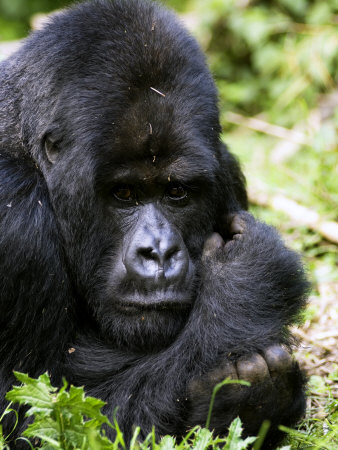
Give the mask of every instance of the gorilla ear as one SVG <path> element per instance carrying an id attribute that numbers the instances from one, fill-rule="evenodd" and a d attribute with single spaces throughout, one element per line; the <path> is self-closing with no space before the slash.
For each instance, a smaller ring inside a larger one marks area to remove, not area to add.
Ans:
<path id="1" fill-rule="evenodd" d="M 53 137 L 47 134 L 44 138 L 44 151 L 47 157 L 47 158 L 51 164 L 55 164 L 56 163 L 59 156 L 60 151 L 59 146 L 55 139 L 51 138 Z"/>

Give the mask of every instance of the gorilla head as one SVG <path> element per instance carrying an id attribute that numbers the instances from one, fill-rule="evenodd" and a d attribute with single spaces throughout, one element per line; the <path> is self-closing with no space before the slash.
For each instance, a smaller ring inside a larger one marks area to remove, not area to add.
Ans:
<path id="1" fill-rule="evenodd" d="M 198 261 L 205 238 L 216 226 L 219 215 L 245 205 L 245 195 L 236 163 L 221 147 L 219 139 L 220 129 L 214 84 L 197 44 L 171 15 L 153 3 L 146 3 L 137 11 L 134 2 L 118 1 L 110 3 L 98 1 L 86 4 L 56 16 L 47 28 L 34 34 L 17 56 L 17 63 L 26 75 L 16 81 L 21 88 L 22 141 L 41 171 L 46 184 L 52 209 L 55 215 L 67 260 L 79 296 L 85 300 L 105 338 L 129 346 L 147 346 L 151 348 L 166 345 L 182 327 L 193 302 L 197 281 Z"/>

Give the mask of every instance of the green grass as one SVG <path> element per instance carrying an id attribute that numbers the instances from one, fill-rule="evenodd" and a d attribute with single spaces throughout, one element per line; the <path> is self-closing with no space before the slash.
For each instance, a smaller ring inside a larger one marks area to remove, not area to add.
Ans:
<path id="1" fill-rule="evenodd" d="M 215 437 L 208 428 L 210 421 L 214 401 L 218 391 L 223 385 L 233 383 L 249 385 L 248 382 L 237 380 L 225 380 L 215 386 L 211 399 L 206 428 L 196 427 L 190 431 L 182 441 L 178 442 L 171 436 L 163 436 L 159 442 L 156 438 L 154 428 L 144 441 L 137 440 L 141 428 L 136 427 L 129 446 L 125 443 L 123 435 L 115 418 L 113 424 L 100 412 L 105 403 L 98 399 L 85 395 L 82 387 L 68 386 L 66 380 L 60 391 L 53 387 L 47 374 L 43 374 L 37 379 L 30 378 L 28 375 L 15 372 L 16 377 L 23 384 L 14 387 L 6 396 L 11 403 L 0 418 L 0 425 L 4 415 L 17 413 L 11 407 L 12 402 L 29 406 L 26 415 L 33 416 L 34 420 L 27 428 L 20 439 L 26 440 L 33 450 L 33 445 L 28 439 L 39 442 L 39 448 L 46 450 L 58 449 L 67 450 L 87 449 L 96 450 L 115 450 L 128 448 L 132 450 L 183 450 L 192 448 L 198 450 L 209 448 L 221 448 L 229 450 L 244 450 L 256 441 L 255 450 L 259 450 L 266 431 L 266 426 L 262 427 L 261 438 L 249 437 L 241 439 L 243 428 L 239 418 L 235 419 L 230 426 L 228 436 L 224 438 Z M 110 441 L 105 435 L 102 425 L 115 429 L 115 441 Z M 0 447 L 5 450 L 10 436 L 4 436 L 0 427 Z"/>
<path id="2" fill-rule="evenodd" d="M 12 403 L 28 405 L 27 416 L 33 416 L 34 420 L 19 439 L 26 440 L 31 449 L 35 448 L 32 442 L 45 450 L 59 449 L 64 450 L 117 450 L 121 449 L 140 450 L 189 450 L 218 449 L 231 450 L 260 449 L 269 426 L 269 422 L 264 422 L 257 437 L 242 438 L 243 430 L 241 420 L 237 417 L 230 426 L 228 436 L 220 438 L 216 436 L 208 429 L 214 401 L 218 391 L 223 385 L 231 383 L 250 384 L 244 381 L 232 380 L 225 380 L 215 386 L 211 399 L 206 428 L 196 427 L 189 431 L 183 440 L 177 442 L 174 437 L 167 435 L 157 441 L 154 428 L 142 442 L 138 438 L 141 429 L 137 426 L 128 447 L 116 420 L 112 423 L 100 412 L 105 403 L 98 399 L 85 395 L 82 387 L 68 386 L 66 380 L 60 391 L 53 387 L 47 374 L 43 374 L 37 380 L 20 373 L 14 373 L 22 385 L 14 387 L 7 395 L 7 399 L 11 402 L 0 418 L 0 449 L 7 449 L 10 437 L 2 434 L 1 423 L 5 415 L 13 414 L 17 417 L 16 411 L 11 407 Z M 281 427 L 287 434 L 284 445 L 281 449 L 312 449 L 333 450 L 338 448 L 338 402 L 330 394 L 324 399 L 321 394 L 330 392 L 330 388 L 321 377 L 313 377 L 309 384 L 309 395 L 321 400 L 321 417 L 313 418 L 309 415 L 296 430 Z M 106 437 L 103 425 L 114 429 L 116 437 L 112 442 Z M 330 376 L 333 381 L 338 379 L 338 371 Z"/>

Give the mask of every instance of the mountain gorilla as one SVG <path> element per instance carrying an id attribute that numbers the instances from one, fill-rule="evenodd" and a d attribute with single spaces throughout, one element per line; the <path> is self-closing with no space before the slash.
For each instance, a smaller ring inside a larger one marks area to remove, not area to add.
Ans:
<path id="1" fill-rule="evenodd" d="M 143 437 L 154 425 L 159 436 L 168 433 L 181 437 L 190 426 L 205 424 L 213 386 L 228 376 L 251 381 L 251 387 L 226 386 L 218 393 L 211 423 L 215 433 L 225 434 L 232 419 L 240 415 L 247 435 L 257 433 L 264 418 L 271 422 L 268 445 L 275 445 L 278 424 L 293 425 L 304 412 L 304 379 L 290 352 L 293 341 L 287 328 L 296 321 L 305 303 L 307 284 L 298 256 L 284 247 L 275 230 L 259 222 L 246 212 L 247 200 L 243 177 L 236 160 L 221 143 L 216 89 L 200 49 L 170 11 L 146 0 L 95 0 L 57 14 L 44 29 L 34 33 L 15 54 L 0 64 L 0 115 L 0 313 L 1 411 L 7 405 L 4 396 L 14 382 L 13 369 L 36 376 L 48 370 L 56 386 L 63 376 L 76 385 L 84 385 L 87 393 L 106 400 L 105 413 L 111 418 L 117 405 L 119 423 L 129 440 L 133 425 L 140 425 Z M 26 427 L 28 419 L 21 417 L 17 435 Z M 10 431 L 14 420 L 6 415 L 5 431 Z M 28 445 L 17 441 L 15 448 Z"/>

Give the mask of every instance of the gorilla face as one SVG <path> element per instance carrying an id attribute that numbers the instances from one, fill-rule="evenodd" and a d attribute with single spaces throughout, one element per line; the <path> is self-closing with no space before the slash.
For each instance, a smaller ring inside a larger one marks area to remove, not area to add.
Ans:
<path id="1" fill-rule="evenodd" d="M 193 121 L 183 126 L 173 118 L 179 113 L 174 105 L 167 106 L 171 99 L 165 99 L 149 89 L 140 105 L 129 105 L 126 98 L 125 106 L 120 112 L 122 119 L 115 125 L 110 124 L 108 129 L 98 129 L 94 134 L 78 131 L 71 145 L 58 141 L 56 133 L 49 132 L 44 135 L 42 149 L 43 164 L 50 196 L 72 270 L 78 278 L 77 284 L 81 297 L 86 299 L 104 337 L 121 346 L 157 348 L 170 342 L 182 328 L 193 303 L 198 282 L 198 263 L 205 239 L 216 224 L 217 198 L 216 178 L 220 167 L 218 154 L 206 139 L 195 131 Z M 88 85 L 86 90 L 87 108 L 109 115 L 95 97 L 88 102 L 93 86 Z M 53 127 L 63 135 L 62 124 Z M 70 118 L 66 122 L 67 126 L 75 127 Z M 161 124 L 158 123 L 157 115 L 161 115 Z"/>

